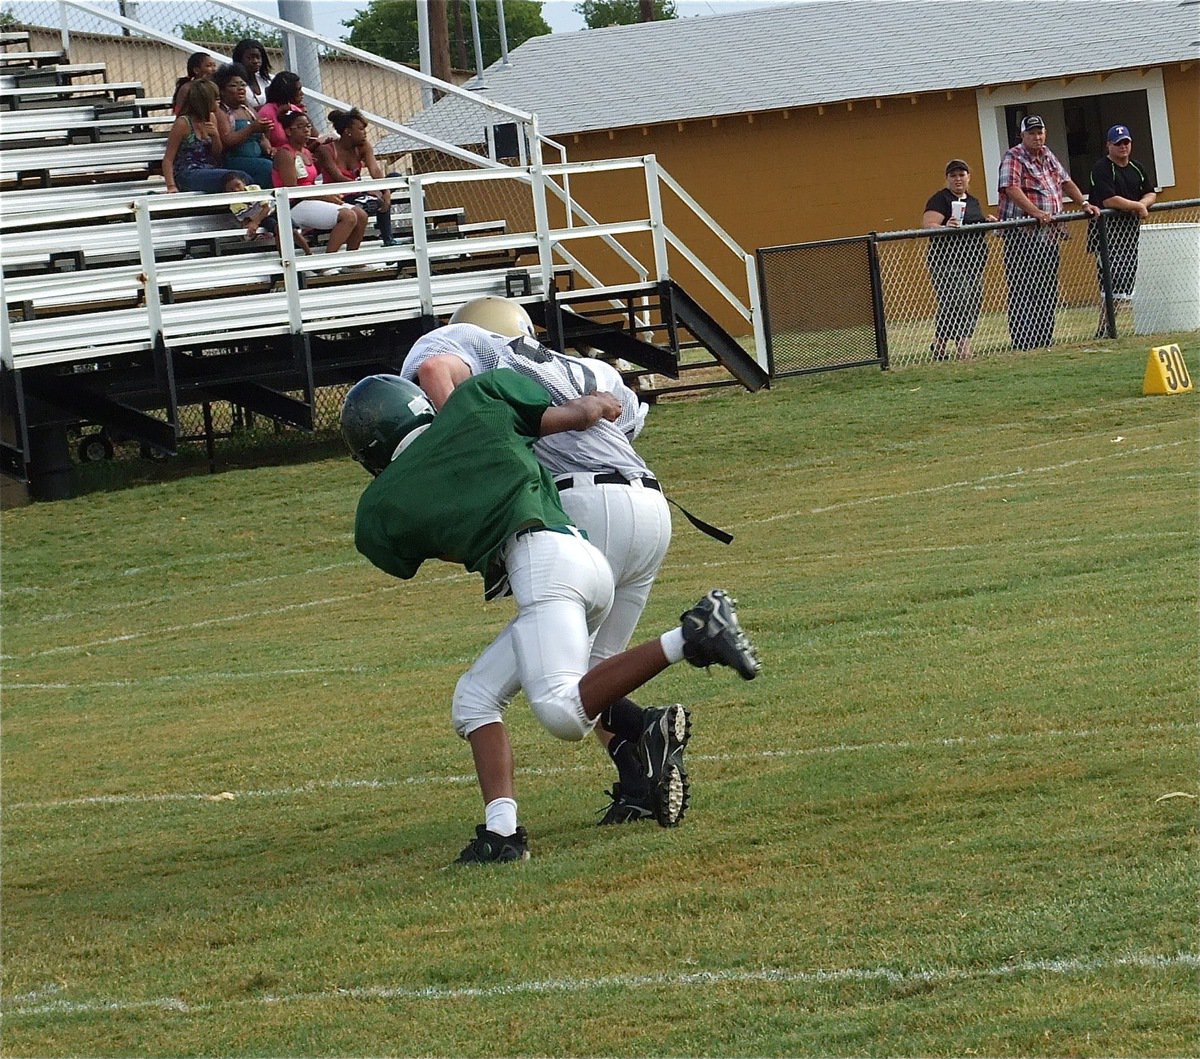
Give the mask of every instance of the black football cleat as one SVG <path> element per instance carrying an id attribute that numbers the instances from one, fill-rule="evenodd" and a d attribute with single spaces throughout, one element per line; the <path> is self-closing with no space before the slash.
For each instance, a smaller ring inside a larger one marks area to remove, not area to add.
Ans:
<path id="1" fill-rule="evenodd" d="M 744 680 L 752 680 L 758 675 L 761 665 L 754 647 L 740 626 L 736 613 L 736 603 L 723 589 L 713 589 L 692 608 L 681 615 L 685 659 L 694 666 L 703 667 L 722 665 L 735 669 Z"/>
<path id="2" fill-rule="evenodd" d="M 611 798 L 611 804 L 603 811 L 603 816 L 598 822 L 598 826 L 604 826 L 634 822 L 655 817 L 654 805 L 649 787 L 633 790 L 623 789 L 619 781 L 613 783 L 613 788 L 605 793 Z"/>
<path id="3" fill-rule="evenodd" d="M 650 719 L 636 747 L 636 754 L 649 788 L 651 811 L 661 827 L 672 827 L 681 822 L 688 806 L 690 789 L 682 755 L 691 733 L 690 714 L 682 705 L 675 704 L 658 710 L 648 710 L 647 715 Z"/>
<path id="4" fill-rule="evenodd" d="M 454 863 L 459 864 L 475 864 L 508 862 L 529 860 L 530 856 L 526 828 L 518 827 L 513 835 L 501 836 L 487 830 L 485 825 L 477 825 L 475 838 L 462 851 Z"/>

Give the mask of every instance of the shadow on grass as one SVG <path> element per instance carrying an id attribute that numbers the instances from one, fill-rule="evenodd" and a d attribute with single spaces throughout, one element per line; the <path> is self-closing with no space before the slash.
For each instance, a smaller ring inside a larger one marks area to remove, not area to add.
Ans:
<path id="1" fill-rule="evenodd" d="M 174 481 L 200 474 L 299 464 L 348 455 L 340 436 L 326 432 L 317 435 L 283 434 L 256 431 L 238 435 L 235 439 L 219 441 L 215 444 L 211 461 L 203 442 L 181 442 L 177 455 L 151 459 L 140 454 L 138 444 L 118 445 L 113 459 L 75 465 L 72 470 L 72 494 L 77 497 L 98 493 L 117 492 L 146 485 Z"/>

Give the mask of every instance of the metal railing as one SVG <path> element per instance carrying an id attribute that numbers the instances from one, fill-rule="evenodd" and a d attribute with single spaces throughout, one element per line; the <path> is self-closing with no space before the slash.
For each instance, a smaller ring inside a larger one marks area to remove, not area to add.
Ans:
<path id="1" fill-rule="evenodd" d="M 47 27 L 58 34 L 64 52 L 69 49 L 73 62 L 105 62 L 110 79 L 142 81 L 152 96 L 170 96 L 188 53 L 206 51 L 221 63 L 229 62 L 229 45 L 179 35 L 182 29 L 210 24 L 236 24 L 250 36 L 283 40 L 281 49 L 268 49 L 274 70 L 281 68 L 287 57 L 312 56 L 314 74 L 305 79 L 305 101 L 317 128 L 327 128 L 327 111 L 357 106 L 370 121 L 385 131 L 384 155 L 390 155 L 388 168 L 402 173 L 441 170 L 457 167 L 500 167 L 493 130 L 498 126 L 517 128 L 527 164 L 540 165 L 543 149 L 557 161 L 566 161 L 565 147 L 537 132 L 536 117 L 318 33 L 229 0 L 190 2 L 93 3 L 86 0 L 43 0 L 6 5 L 27 25 Z M 445 107 L 424 108 L 432 93 L 454 100 L 459 113 L 450 123 Z M 465 113 L 476 135 L 462 144 L 446 133 L 458 128 Z M 508 203 L 485 201 L 463 204 L 490 213 L 503 213 Z M 387 142 L 403 146 L 403 150 L 386 151 Z M 477 193 L 495 192 L 495 188 L 481 186 Z M 420 129 L 410 124 L 419 114 Z"/>
<path id="2" fill-rule="evenodd" d="M 1147 220 L 1134 226 L 1127 214 L 1107 209 L 1091 224 L 1082 213 L 1065 213 L 1046 226 L 1031 220 L 882 233 L 760 250 L 759 260 L 772 375 L 785 375 L 871 364 L 897 367 L 1092 340 L 1200 329 L 1200 199 L 1154 205 Z"/>
<path id="3" fill-rule="evenodd" d="M 9 311 L 3 314 L 5 363 L 17 367 L 64 363 L 153 348 L 160 336 L 168 345 L 226 339 L 230 333 L 268 335 L 369 325 L 387 318 L 446 315 L 469 296 L 470 272 L 452 286 L 445 278 L 447 265 L 474 260 L 500 271 L 479 273 L 477 293 L 503 293 L 503 272 L 524 256 L 537 261 L 523 268 L 532 276 L 531 297 L 546 297 L 564 266 L 572 272 L 575 289 L 650 283 L 670 276 L 682 259 L 697 269 L 752 330 L 757 325 L 757 286 L 736 243 L 726 247 L 735 272 L 742 268 L 744 289 L 734 292 L 668 225 L 662 198 L 663 175 L 652 157 L 546 166 L 546 177 L 573 179 L 582 184 L 642 169 L 643 204 L 628 202 L 629 220 L 565 224 L 566 209 L 545 192 L 559 186 L 528 167 L 507 167 L 365 180 L 354 184 L 354 191 L 391 189 L 396 200 L 407 199 L 412 239 L 387 247 L 369 242 L 357 251 L 308 256 L 297 251 L 289 221 L 291 203 L 345 189 L 345 184 L 216 195 L 144 195 L 99 206 L 108 223 L 138 223 L 136 266 L 127 268 L 139 287 L 140 306 L 129 308 L 125 297 L 66 316 L 38 318 L 36 300 L 31 318 L 8 320 L 22 305 L 3 294 L 16 275 L 0 279 L 0 292 Z M 217 208 L 258 198 L 275 199 L 281 247 L 255 253 L 260 271 L 280 278 L 283 287 L 271 293 L 237 296 L 214 282 L 204 296 L 164 306 L 159 291 L 187 281 L 187 271 L 211 274 L 207 261 L 163 263 L 178 254 L 181 239 L 176 232 L 164 244 L 154 219 L 209 215 Z M 470 223 L 453 227 L 439 239 L 431 221 L 445 203 L 461 201 L 468 185 L 505 184 L 504 199 L 522 204 L 499 219 L 470 215 Z M 307 287 L 302 277 L 328 268 L 371 265 L 386 273 L 367 285 L 356 285 L 351 298 L 343 287 Z M 44 232 L 48 255 L 64 232 L 51 228 Z M 77 273 L 81 289 L 89 285 L 87 268 Z M 493 220 L 490 231 L 473 234 Z M 37 218 L 22 217 L 26 227 Z"/>

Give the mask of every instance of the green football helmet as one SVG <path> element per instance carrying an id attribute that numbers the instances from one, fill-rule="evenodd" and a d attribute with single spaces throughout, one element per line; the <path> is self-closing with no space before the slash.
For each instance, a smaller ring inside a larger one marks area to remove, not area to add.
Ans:
<path id="1" fill-rule="evenodd" d="M 450 323 L 469 323 L 505 337 L 514 338 L 524 335 L 535 338 L 534 326 L 527 312 L 521 304 L 513 300 L 496 296 L 484 296 L 470 301 L 459 307 L 450 318 Z"/>
<path id="2" fill-rule="evenodd" d="M 378 476 L 389 464 L 435 418 L 435 408 L 422 390 L 414 383 L 395 375 L 379 374 L 364 378 L 354 385 L 347 394 L 341 410 L 341 431 L 353 457 L 373 475 Z"/>

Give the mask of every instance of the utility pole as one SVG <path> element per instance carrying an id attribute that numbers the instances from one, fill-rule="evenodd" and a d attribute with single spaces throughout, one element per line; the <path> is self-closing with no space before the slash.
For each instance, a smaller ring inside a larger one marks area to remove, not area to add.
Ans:
<path id="1" fill-rule="evenodd" d="M 312 39 L 284 32 L 284 60 L 285 68 L 294 72 L 300 77 L 302 85 L 315 91 L 322 92 L 322 83 L 319 57 L 316 44 Z M 280 19 L 309 30 L 315 30 L 311 0 L 276 0 Z M 326 129 L 325 108 L 310 105 L 308 109 L 309 117 L 318 132 Z"/>
<path id="2" fill-rule="evenodd" d="M 427 0 L 430 31 L 430 46 L 433 76 L 445 82 L 452 83 L 452 74 L 450 58 L 447 0 Z"/>

